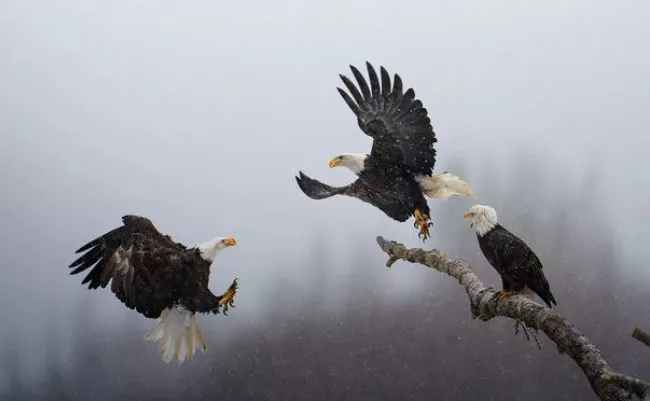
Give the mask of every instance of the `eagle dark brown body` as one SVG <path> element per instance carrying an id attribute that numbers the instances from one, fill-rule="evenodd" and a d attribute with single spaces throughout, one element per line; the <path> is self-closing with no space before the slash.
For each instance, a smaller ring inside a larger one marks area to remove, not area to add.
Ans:
<path id="1" fill-rule="evenodd" d="M 217 253 L 223 248 L 234 245 L 236 241 L 232 238 L 219 237 L 193 248 L 189 248 L 172 240 L 168 235 L 161 234 L 147 218 L 131 215 L 122 217 L 123 225 L 96 238 L 78 249 L 77 253 L 86 252 L 70 265 L 73 275 L 88 272 L 81 284 L 88 284 L 88 289 L 106 288 L 110 283 L 110 289 L 124 305 L 148 318 L 159 318 L 161 321 L 155 330 L 149 334 L 150 339 L 158 339 L 167 347 L 165 358 L 182 363 L 186 357 L 192 357 L 196 343 L 204 349 L 203 337 L 195 321 L 194 313 L 219 313 L 222 307 L 224 312 L 230 307 L 237 289 L 236 279 L 225 293 L 219 296 L 214 295 L 208 288 L 210 268 Z"/>

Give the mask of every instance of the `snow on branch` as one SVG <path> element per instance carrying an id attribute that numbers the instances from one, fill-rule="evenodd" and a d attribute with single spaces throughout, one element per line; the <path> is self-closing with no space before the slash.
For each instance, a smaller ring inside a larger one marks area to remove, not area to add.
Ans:
<path id="1" fill-rule="evenodd" d="M 650 383 L 614 372 L 603 357 L 597 347 L 567 319 L 558 313 L 523 296 L 517 295 L 498 301 L 493 298 L 495 291 L 486 287 L 472 270 L 468 263 L 450 259 L 444 253 L 435 249 L 426 251 L 420 248 L 408 249 L 403 245 L 377 236 L 377 241 L 382 250 L 389 256 L 387 267 L 391 267 L 398 260 L 421 264 L 455 278 L 465 289 L 470 301 L 472 316 L 487 321 L 498 316 L 512 318 L 530 328 L 543 331 L 557 346 L 559 351 L 566 354 L 573 359 L 586 376 L 593 390 L 601 401 L 631 400 L 635 397 L 644 401 L 650 401 Z"/>
<path id="2" fill-rule="evenodd" d="M 650 346 L 650 334 L 645 332 L 639 328 L 635 328 L 633 331 L 632 336 L 634 338 L 641 342 L 647 346 Z"/>

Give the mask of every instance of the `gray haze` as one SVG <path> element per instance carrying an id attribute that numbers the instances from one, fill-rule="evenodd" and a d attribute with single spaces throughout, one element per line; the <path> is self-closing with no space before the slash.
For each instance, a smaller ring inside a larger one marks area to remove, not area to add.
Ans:
<path id="1" fill-rule="evenodd" d="M 82 277 L 67 275 L 78 246 L 120 224 L 120 216 L 132 212 L 150 217 L 160 230 L 189 246 L 218 235 L 236 236 L 239 245 L 219 255 L 210 281 L 213 292 L 222 292 L 236 275 L 242 285 L 231 317 L 201 317 L 210 350 L 192 371 L 196 376 L 217 351 L 225 359 L 222 341 L 274 329 L 270 321 L 290 322 L 319 310 L 324 319 L 363 306 L 348 302 L 368 290 L 384 304 L 417 309 L 423 298 L 440 306 L 452 301 L 459 307 L 443 315 L 444 307 L 434 317 L 445 336 L 470 336 L 472 342 L 494 343 L 496 333 L 482 339 L 480 330 L 498 331 L 506 345 L 514 343 L 534 361 L 552 350 L 548 342 L 542 352 L 513 335 L 510 323 L 487 323 L 464 335 L 453 322 L 468 319 L 467 305 L 453 282 L 416 266 L 400 265 L 388 271 L 373 238 L 378 234 L 421 247 L 411 223 L 398 224 L 359 200 L 340 197 L 318 202 L 303 196 L 292 177 L 300 170 L 327 183 L 342 184 L 354 179 L 348 171 L 327 169 L 328 159 L 342 152 L 366 152 L 371 143 L 335 89 L 350 63 L 362 68 L 366 60 L 400 75 L 429 109 L 439 141 L 436 171 L 453 170 L 472 184 L 478 203 L 495 205 L 505 226 L 523 235 L 544 262 L 560 311 L 581 322 L 586 333 L 608 341 L 602 351 L 630 373 L 643 367 L 636 344 L 623 345 L 634 323 L 650 329 L 650 310 L 635 303 L 647 298 L 650 279 L 645 248 L 650 237 L 647 212 L 650 203 L 647 128 L 650 124 L 650 46 L 650 2 L 581 1 L 528 4 L 513 1 L 452 3 L 439 1 L 273 2 L 0 1 L 0 140 L 1 215 L 0 356 L 19 347 L 16 372 L 25 383 L 41 383 L 55 366 L 73 369 L 81 339 L 103 359 L 119 358 L 107 344 L 118 335 L 154 376 L 144 375 L 142 393 L 164 379 L 182 381 L 183 370 L 161 367 L 155 350 L 141 339 L 153 323 L 124 308 L 109 291 L 88 292 L 80 284 Z M 431 204 L 435 227 L 427 247 L 437 247 L 476 264 L 478 273 L 494 286 L 500 281 L 480 256 L 474 235 L 466 227 L 461 214 L 474 202 L 456 199 Z M 607 284 L 618 289 L 587 318 L 583 309 L 603 299 L 592 283 L 600 278 L 595 272 L 607 274 Z M 608 264 L 592 271 L 589 243 L 607 246 Z M 578 371 L 565 357 L 553 356 L 573 376 Z M 623 316 L 615 328 L 598 320 L 603 316 Z M 459 361 L 464 357 L 465 344 L 452 342 Z M 489 344 L 473 358 L 490 361 Z M 310 303 L 310 293 L 319 290 L 318 308 Z M 454 385 L 468 386 L 469 377 L 454 378 Z M 118 379 L 109 373 L 101 379 L 109 384 Z M 606 335 L 615 330 L 622 334 L 615 340 Z M 0 376 L 0 392 L 10 384 Z M 524 365 L 514 371 L 527 375 Z"/>

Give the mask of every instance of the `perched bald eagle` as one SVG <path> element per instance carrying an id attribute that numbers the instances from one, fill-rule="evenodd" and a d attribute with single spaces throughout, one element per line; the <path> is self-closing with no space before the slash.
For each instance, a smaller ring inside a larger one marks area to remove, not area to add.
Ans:
<path id="1" fill-rule="evenodd" d="M 329 167 L 341 166 L 348 167 L 358 176 L 357 180 L 347 186 L 333 187 L 312 178 L 301 172 L 296 179 L 301 190 L 312 199 L 322 199 L 337 195 L 345 195 L 355 197 L 378 208 L 391 218 L 400 222 L 408 220 L 411 216 L 415 217 L 415 227 L 419 228 L 418 236 L 424 239 L 429 238 L 430 212 L 425 196 L 435 199 L 445 199 L 453 195 L 474 197 L 467 183 L 450 173 L 432 175 L 436 154 L 434 144 L 437 140 L 426 110 L 411 87 L 403 93 L 401 77 L 395 73 L 392 88 L 389 75 L 384 67 L 380 67 L 381 83 L 371 63 L 366 63 L 370 81 L 370 87 L 357 68 L 350 66 L 360 89 L 346 76 L 339 75 L 352 96 L 340 88 L 336 88 L 356 116 L 360 129 L 374 140 L 370 154 L 346 153 L 332 159 Z"/>
<path id="2" fill-rule="evenodd" d="M 173 362 L 181 364 L 194 356 L 196 347 L 204 353 L 206 348 L 204 337 L 196 320 L 195 313 L 219 313 L 221 307 L 225 315 L 229 307 L 234 307 L 233 301 L 237 288 L 237 278 L 223 295 L 216 296 L 208 288 L 210 267 L 218 253 L 223 249 L 237 244 L 234 238 L 218 237 L 192 248 L 188 248 L 158 231 L 148 218 L 132 215 L 122 217 L 123 225 L 87 243 L 76 251 L 86 253 L 70 265 L 72 275 L 90 270 L 81 283 L 88 284 L 88 289 L 105 288 L 111 282 L 110 289 L 123 304 L 148 318 L 158 318 L 158 324 L 144 337 L 148 340 L 159 341 L 163 359 L 166 363 Z"/>
<path id="3" fill-rule="evenodd" d="M 536 293 L 551 309 L 553 304 L 558 305 L 550 289 L 549 284 L 543 273 L 543 266 L 534 252 L 518 237 L 499 224 L 497 218 L 497 213 L 493 207 L 482 205 L 474 205 L 469 212 L 464 215 L 465 219 L 470 219 L 470 226 L 476 230 L 479 245 L 482 252 L 488 261 L 502 278 L 502 290 L 498 291 L 496 295 L 497 299 L 502 299 L 521 292 L 528 296 L 530 291 Z"/>

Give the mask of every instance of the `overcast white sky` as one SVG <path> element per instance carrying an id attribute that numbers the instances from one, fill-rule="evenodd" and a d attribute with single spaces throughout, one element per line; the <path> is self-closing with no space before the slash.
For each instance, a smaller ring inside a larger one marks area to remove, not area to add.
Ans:
<path id="1" fill-rule="evenodd" d="M 297 283 L 310 281 L 299 274 L 319 239 L 327 236 L 331 249 L 348 250 L 352 240 L 384 262 L 372 239 L 379 233 L 415 245 L 419 243 L 410 223 L 400 225 L 358 200 L 339 198 L 318 202 L 305 198 L 292 178 L 300 170 L 329 183 L 341 184 L 354 179 L 347 171 L 327 169 L 328 159 L 342 152 L 366 152 L 371 144 L 334 88 L 350 63 L 362 68 L 366 60 L 400 74 L 406 87 L 412 86 L 429 111 L 438 137 L 438 172 L 451 166 L 474 186 L 478 203 L 491 203 L 485 196 L 492 183 L 483 179 L 487 167 L 497 182 L 508 182 L 508 162 L 518 153 L 536 156 L 541 171 L 552 180 L 579 181 L 591 166 L 600 165 L 602 186 L 597 202 L 602 211 L 583 218 L 611 220 L 624 262 L 619 269 L 648 279 L 647 264 L 642 264 L 648 239 L 649 167 L 647 156 L 650 97 L 650 2 L 564 1 L 527 2 L 515 1 L 329 1 L 325 2 L 283 1 L 226 2 L 204 1 L 0 1 L 0 5 L 0 199 L 1 312 L 10 318 L 55 320 L 71 314 L 77 302 L 99 303 L 104 317 L 128 313 L 109 293 L 88 293 L 66 272 L 75 248 L 119 224 L 121 215 L 132 213 L 149 216 L 160 229 L 189 246 L 220 234 L 238 238 L 239 246 L 220 255 L 211 282 L 216 293 L 236 275 L 246 284 L 237 313 L 253 314 L 275 276 L 292 274 Z M 399 289 L 414 285 L 415 280 L 404 275 L 390 278 Z M 331 276 L 345 275 L 332 265 Z M 503 217 L 522 210 L 499 211 Z M 461 209 L 472 203 L 461 200 Z"/>

